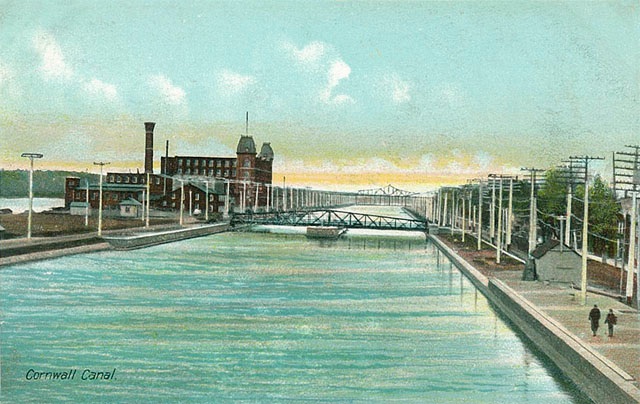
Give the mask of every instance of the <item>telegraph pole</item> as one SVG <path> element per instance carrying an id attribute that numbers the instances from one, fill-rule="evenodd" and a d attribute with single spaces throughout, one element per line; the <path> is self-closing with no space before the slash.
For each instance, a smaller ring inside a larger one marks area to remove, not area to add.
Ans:
<path id="1" fill-rule="evenodd" d="M 532 168 L 528 168 L 524 167 L 526 168 L 521 168 L 522 171 L 529 171 L 530 175 L 531 185 L 530 197 L 529 232 L 529 255 L 535 250 L 537 242 L 537 202 L 535 194 L 536 178 L 536 173 L 545 171 L 542 169 Z"/>
<path id="2" fill-rule="evenodd" d="M 581 304 L 585 306 L 586 302 L 587 276 L 587 265 L 588 243 L 588 220 L 589 208 L 588 166 L 589 162 L 595 160 L 605 160 L 601 157 L 585 156 L 574 156 L 569 159 L 581 161 L 584 163 L 585 175 L 584 179 L 585 183 L 584 202 L 583 224 L 582 235 L 582 261 L 581 284 Z"/>
<path id="3" fill-rule="evenodd" d="M 25 157 L 30 159 L 29 184 L 29 204 L 27 234 L 27 239 L 30 240 L 31 238 L 32 221 L 33 203 L 33 177 L 34 159 L 39 159 L 43 157 L 43 154 L 37 153 L 22 153 L 20 157 Z"/>
<path id="4" fill-rule="evenodd" d="M 480 179 L 478 189 L 478 205 L 477 238 L 477 249 L 479 252 L 482 248 L 482 211 L 483 195 L 482 182 Z"/>
<path id="5" fill-rule="evenodd" d="M 98 225 L 98 236 L 100 237 L 102 234 L 102 222 L 103 200 L 103 167 L 111 162 L 95 162 L 92 164 L 100 166 L 99 190 L 99 202 Z"/>

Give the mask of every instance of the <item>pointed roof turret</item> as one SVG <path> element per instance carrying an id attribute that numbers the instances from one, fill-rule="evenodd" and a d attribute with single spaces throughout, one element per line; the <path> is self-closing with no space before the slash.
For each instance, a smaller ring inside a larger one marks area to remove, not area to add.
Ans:
<path id="1" fill-rule="evenodd" d="M 261 148 L 261 149 L 259 157 L 266 160 L 273 160 L 274 156 L 274 153 L 272 148 L 271 147 L 269 142 L 264 142 Z"/>
<path id="2" fill-rule="evenodd" d="M 240 154 L 256 154 L 256 148 L 255 143 L 252 137 L 247 135 L 242 135 L 239 141 L 237 148 L 237 153 Z"/>

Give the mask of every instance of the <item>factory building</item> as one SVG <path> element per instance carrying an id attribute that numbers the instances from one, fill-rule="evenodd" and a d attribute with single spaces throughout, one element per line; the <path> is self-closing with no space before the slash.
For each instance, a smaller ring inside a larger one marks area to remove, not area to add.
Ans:
<path id="1" fill-rule="evenodd" d="M 230 212 L 254 209 L 262 209 L 267 206 L 269 188 L 272 182 L 272 168 L 274 153 L 269 143 L 263 143 L 259 154 L 252 136 L 242 135 L 239 140 L 235 156 L 202 156 L 186 155 L 168 156 L 168 144 L 166 155 L 161 158 L 161 173 L 155 174 L 153 168 L 153 150 L 155 122 L 145 122 L 145 148 L 144 173 L 107 172 L 102 185 L 103 191 L 103 208 L 112 211 L 124 211 L 123 204 L 131 204 L 131 200 L 141 202 L 146 200 L 147 186 L 151 206 L 156 209 L 179 210 L 181 198 L 183 202 L 183 209 L 193 212 L 203 212 L 208 208 L 210 212 L 223 212 L 228 208 Z M 65 184 L 65 204 L 68 209 L 72 202 L 89 202 L 92 208 L 97 209 L 99 204 L 99 184 L 83 184 L 78 177 L 67 177 Z"/>

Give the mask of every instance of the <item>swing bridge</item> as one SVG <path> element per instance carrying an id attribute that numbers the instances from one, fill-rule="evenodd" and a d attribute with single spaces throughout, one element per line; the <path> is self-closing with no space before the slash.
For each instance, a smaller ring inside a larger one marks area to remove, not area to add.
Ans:
<path id="1" fill-rule="evenodd" d="M 354 201 L 354 205 L 402 206 L 408 217 L 399 217 L 349 211 L 339 207 L 297 207 L 292 210 L 284 211 L 256 212 L 237 213 L 232 216 L 231 221 L 232 226 L 253 225 L 318 226 L 328 226 L 344 228 L 392 230 L 426 231 L 427 223 L 425 219 L 415 214 L 416 207 L 411 203 L 418 199 L 411 197 L 418 195 L 390 186 L 378 189 L 358 191 Z"/>

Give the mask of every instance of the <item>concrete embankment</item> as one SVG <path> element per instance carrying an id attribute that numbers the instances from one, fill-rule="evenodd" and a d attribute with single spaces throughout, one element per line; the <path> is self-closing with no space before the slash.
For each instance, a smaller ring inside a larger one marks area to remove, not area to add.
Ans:
<path id="1" fill-rule="evenodd" d="M 595 402 L 620 403 L 640 403 L 640 390 L 637 385 L 637 381 L 620 367 L 566 328 L 561 322 L 553 318 L 526 299 L 499 279 L 495 278 L 487 278 L 437 237 L 432 235 L 430 239 L 471 281 L 486 297 L 496 307 L 539 349 L 553 361 L 564 374 Z"/>
<path id="2" fill-rule="evenodd" d="M 41 260 L 70 255 L 114 249 L 119 249 L 118 242 L 122 244 L 121 249 L 139 248 L 213 234 L 230 230 L 227 222 L 214 225 L 197 226 L 182 228 L 176 228 L 176 226 L 159 226 L 155 228 L 148 228 L 130 229 L 123 234 L 121 230 L 105 232 L 105 237 L 100 237 L 95 233 L 47 238 L 21 239 L 16 239 L 0 241 L 0 267 L 24 262 Z M 106 241 L 110 239 L 111 243 Z"/>

